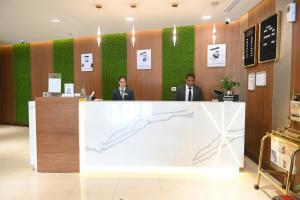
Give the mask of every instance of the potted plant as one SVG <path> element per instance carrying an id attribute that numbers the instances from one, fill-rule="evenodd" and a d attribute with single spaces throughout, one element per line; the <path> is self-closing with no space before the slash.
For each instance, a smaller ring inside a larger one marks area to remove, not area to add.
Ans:
<path id="1" fill-rule="evenodd" d="M 229 76 L 225 75 L 223 79 L 221 81 L 221 85 L 224 90 L 224 94 L 227 95 L 231 95 L 233 94 L 232 91 L 234 87 L 237 87 L 241 84 L 238 82 L 236 82 L 232 80 Z"/>

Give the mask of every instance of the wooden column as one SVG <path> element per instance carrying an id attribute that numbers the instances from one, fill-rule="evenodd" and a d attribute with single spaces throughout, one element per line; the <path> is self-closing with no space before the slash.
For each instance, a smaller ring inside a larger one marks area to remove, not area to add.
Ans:
<path id="1" fill-rule="evenodd" d="M 36 100 L 36 123 L 37 145 L 37 172 L 79 172 L 80 165 L 79 158 L 79 116 L 78 111 L 79 103 L 77 98 L 46 97 L 38 97 Z"/>
<path id="2" fill-rule="evenodd" d="M 0 49 L 0 61 L 1 59 L 0 66 L 0 89 L 1 93 L 0 102 L 0 123 L 9 124 L 14 124 L 16 116 L 15 111 L 15 97 L 14 90 L 13 73 L 12 52 L 12 47 L 11 45 L 3 46 Z"/>

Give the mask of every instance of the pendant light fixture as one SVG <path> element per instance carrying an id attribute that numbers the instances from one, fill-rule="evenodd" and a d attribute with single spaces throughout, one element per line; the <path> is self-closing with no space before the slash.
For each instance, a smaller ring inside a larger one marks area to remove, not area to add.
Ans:
<path id="1" fill-rule="evenodd" d="M 132 12 L 130 17 L 126 17 L 126 21 L 131 22 L 132 22 L 131 38 L 132 47 L 134 47 L 135 46 L 136 36 L 135 28 L 133 23 L 134 19 L 134 11 L 137 7 L 137 3 L 133 2 L 129 4 L 129 5 L 132 10 Z"/>
<path id="2" fill-rule="evenodd" d="M 98 47 L 100 47 L 101 41 L 101 33 L 100 26 L 98 26 L 97 35 L 97 41 Z"/>
<path id="3" fill-rule="evenodd" d="M 212 36 L 213 44 L 215 44 L 216 40 L 216 25 L 215 24 L 213 25 Z"/>
<path id="4" fill-rule="evenodd" d="M 131 39 L 132 45 L 134 48 L 136 38 L 135 35 L 135 31 L 134 24 L 132 28 Z"/>
<path id="5" fill-rule="evenodd" d="M 97 33 L 97 37 L 96 38 L 98 47 L 100 47 L 101 41 L 101 32 L 100 27 L 98 24 Z M 101 8 L 102 10 L 102 4 L 96 3 L 98 4 L 95 4 L 96 9 L 100 10 Z"/>
<path id="6" fill-rule="evenodd" d="M 176 26 L 174 23 L 173 28 L 173 30 L 172 39 L 174 47 L 175 47 L 177 39 L 177 33 Z M 179 5 L 179 3 L 177 2 L 172 2 L 172 6 L 173 8 L 177 8 Z"/>

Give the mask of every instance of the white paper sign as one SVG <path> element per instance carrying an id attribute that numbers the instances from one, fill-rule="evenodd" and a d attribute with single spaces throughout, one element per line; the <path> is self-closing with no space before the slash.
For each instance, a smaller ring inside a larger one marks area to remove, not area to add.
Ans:
<path id="1" fill-rule="evenodd" d="M 256 86 L 266 86 L 266 71 L 260 71 L 262 72 L 257 72 L 256 75 Z"/>
<path id="2" fill-rule="evenodd" d="M 137 69 L 140 70 L 147 69 L 151 69 L 151 49 L 144 49 L 142 50 L 137 50 Z"/>
<path id="3" fill-rule="evenodd" d="M 48 92 L 51 93 L 61 93 L 61 79 L 59 78 L 49 78 L 48 81 L 49 79 L 48 86 Z"/>
<path id="4" fill-rule="evenodd" d="M 89 53 L 85 54 L 81 54 L 81 71 L 93 71 L 93 55 L 92 53 Z"/>
<path id="5" fill-rule="evenodd" d="M 207 60 L 207 66 L 210 67 L 225 67 L 226 65 L 226 44 L 218 44 L 214 45 L 208 45 Z"/>
<path id="6" fill-rule="evenodd" d="M 253 91 L 255 90 L 255 73 L 252 73 L 248 74 L 248 90 Z"/>
<path id="7" fill-rule="evenodd" d="M 291 168 L 290 167 L 291 156 L 294 151 L 297 150 L 297 146 L 293 145 L 287 141 L 283 140 L 277 137 L 272 137 L 271 140 L 271 159 L 270 157 L 271 162 L 284 169 L 287 171 Z M 291 173 L 295 174 L 296 170 Z"/>
<path id="8" fill-rule="evenodd" d="M 72 83 L 68 83 L 64 84 L 65 95 L 66 94 L 74 94 L 74 84 Z"/>

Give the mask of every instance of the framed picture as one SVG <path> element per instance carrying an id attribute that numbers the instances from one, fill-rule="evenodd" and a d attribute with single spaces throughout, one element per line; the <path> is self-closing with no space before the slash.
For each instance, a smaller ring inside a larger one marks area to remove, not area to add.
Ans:
<path id="1" fill-rule="evenodd" d="M 260 22 L 259 27 L 259 41 L 258 58 L 258 62 L 261 63 L 276 61 L 279 59 L 280 43 L 280 30 L 281 14 L 280 12 L 276 12 L 270 16 Z"/>
<path id="2" fill-rule="evenodd" d="M 141 50 L 137 50 L 137 69 L 140 70 L 151 69 L 151 49 L 145 49 Z"/>
<path id="3" fill-rule="evenodd" d="M 257 63 L 257 35 L 258 37 L 257 30 L 257 25 L 254 25 L 244 31 L 243 36 L 243 65 L 246 67 L 255 66 Z"/>
<path id="4" fill-rule="evenodd" d="M 81 54 L 81 71 L 85 71 L 85 72 L 89 71 L 93 71 L 93 54 L 91 53 L 87 53 L 85 54 Z"/>
<path id="5" fill-rule="evenodd" d="M 261 87 L 263 87 L 267 85 L 267 75 L 266 71 L 259 71 L 261 72 L 256 72 L 256 78 L 255 76 L 256 86 Z"/>
<path id="6" fill-rule="evenodd" d="M 208 45 L 207 54 L 207 66 L 210 67 L 225 67 L 226 65 L 226 44 L 217 44 L 213 45 Z"/>

